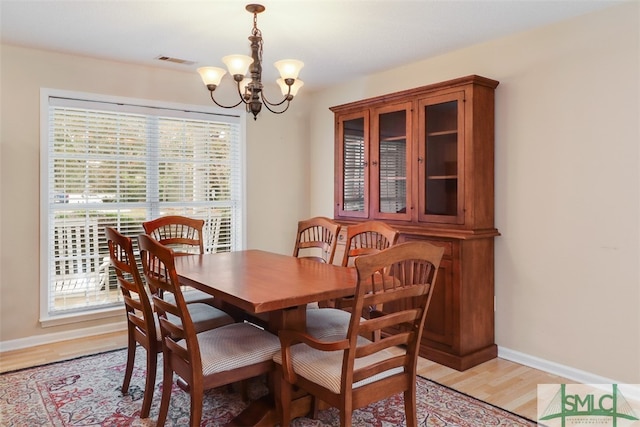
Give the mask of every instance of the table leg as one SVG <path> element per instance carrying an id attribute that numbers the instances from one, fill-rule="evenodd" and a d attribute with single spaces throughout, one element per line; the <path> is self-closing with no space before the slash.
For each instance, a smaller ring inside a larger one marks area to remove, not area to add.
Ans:
<path id="1" fill-rule="evenodd" d="M 272 332 L 277 333 L 277 331 L 285 329 L 301 331 L 306 331 L 306 305 L 286 309 L 280 310 L 269 313 L 269 320 L 268 327 Z"/>

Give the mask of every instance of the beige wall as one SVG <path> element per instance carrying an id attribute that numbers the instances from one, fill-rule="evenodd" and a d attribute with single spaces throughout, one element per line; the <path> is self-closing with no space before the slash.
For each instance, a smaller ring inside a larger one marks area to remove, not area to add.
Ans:
<path id="1" fill-rule="evenodd" d="M 496 94 L 496 225 L 503 236 L 496 238 L 496 342 L 500 347 L 622 382 L 640 383 L 639 174 L 640 67 L 639 2 L 633 2 L 559 24 L 490 42 L 360 79 L 326 90 L 314 98 L 311 119 L 311 150 L 320 161 L 312 163 L 312 187 L 311 214 L 332 215 L 332 187 L 321 184 L 325 176 L 330 175 L 333 156 L 332 117 L 329 106 L 476 73 L 500 81 Z"/>
<path id="2" fill-rule="evenodd" d="M 39 323 L 39 215 L 40 87 L 164 101 L 175 103 L 212 106 L 211 101 L 197 73 L 150 68 L 2 45 L 1 54 L 1 96 L 0 207 L 0 342 L 23 339 L 45 334 L 52 334 L 58 337 L 77 328 L 100 328 L 124 317 L 85 322 L 81 324 L 42 328 Z M 305 115 L 305 95 L 303 90 L 286 115 L 276 116 L 266 111 L 255 121 L 247 117 L 247 247 L 260 248 L 289 254 L 292 250 L 297 220 L 307 217 L 309 209 L 308 181 L 306 170 L 309 143 Z M 276 87 L 266 89 L 280 92 Z"/>
<path id="3" fill-rule="evenodd" d="M 247 119 L 248 149 L 248 246 L 289 253 L 296 220 L 309 215 L 333 215 L 333 119 L 329 106 L 471 74 L 483 75 L 500 81 L 496 94 L 496 225 L 503 235 L 496 239 L 496 342 L 502 348 L 625 383 L 640 383 L 640 260 L 639 98 L 640 3 L 633 2 L 559 24 L 480 45 L 349 82 L 313 94 L 302 94 L 295 109 L 282 116 L 262 115 L 257 122 Z M 133 66 L 3 46 L 2 53 L 1 192 L 0 233 L 0 342 L 73 328 L 67 327 L 41 329 L 38 324 L 38 259 L 38 117 L 39 87 L 46 87 L 208 105 L 198 78 L 191 74 Z"/>

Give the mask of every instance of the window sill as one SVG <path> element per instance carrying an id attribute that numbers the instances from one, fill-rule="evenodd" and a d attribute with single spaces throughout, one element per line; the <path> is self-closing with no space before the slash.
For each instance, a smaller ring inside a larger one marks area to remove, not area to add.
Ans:
<path id="1" fill-rule="evenodd" d="M 50 316 L 44 316 L 40 318 L 40 323 L 43 328 L 52 327 L 61 325 L 77 323 L 108 318 L 115 317 L 124 317 L 124 310 L 122 306 L 118 306 L 116 307 L 112 307 L 94 310 L 90 312 L 73 313 Z"/>

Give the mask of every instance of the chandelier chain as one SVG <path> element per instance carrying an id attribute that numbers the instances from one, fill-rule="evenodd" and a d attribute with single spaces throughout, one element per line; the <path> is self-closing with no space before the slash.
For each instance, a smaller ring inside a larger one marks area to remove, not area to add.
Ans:
<path id="1" fill-rule="evenodd" d="M 257 26 L 257 12 L 254 12 L 253 22 L 253 26 L 252 35 L 260 38 L 259 45 L 259 50 L 258 52 L 260 60 L 262 60 L 263 48 L 263 40 L 261 31 Z"/>

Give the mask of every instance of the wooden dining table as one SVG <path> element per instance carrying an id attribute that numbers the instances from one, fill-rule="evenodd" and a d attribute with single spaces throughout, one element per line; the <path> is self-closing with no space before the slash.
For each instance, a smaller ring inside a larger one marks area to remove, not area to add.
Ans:
<path id="1" fill-rule="evenodd" d="M 240 251 L 179 257 L 175 259 L 176 270 L 181 283 L 212 295 L 224 305 L 238 309 L 250 315 L 265 319 L 267 329 L 274 333 L 284 329 L 305 330 L 307 304 L 320 301 L 353 295 L 356 284 L 356 273 L 355 269 L 259 250 L 244 250 Z M 248 408 L 231 422 L 228 426 L 274 425 L 279 422 L 273 402 L 272 395 L 251 403 Z M 310 398 L 302 397 L 292 405 L 294 416 L 302 416 L 309 412 L 311 403 Z"/>

